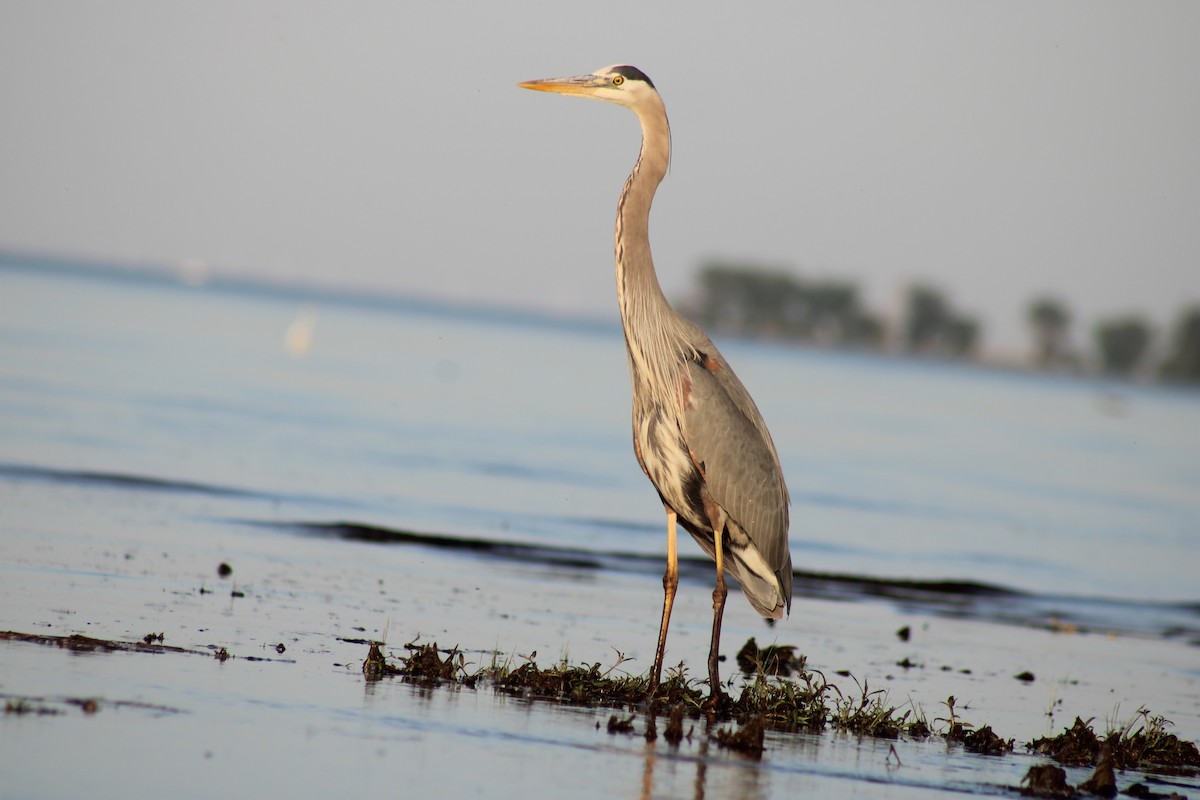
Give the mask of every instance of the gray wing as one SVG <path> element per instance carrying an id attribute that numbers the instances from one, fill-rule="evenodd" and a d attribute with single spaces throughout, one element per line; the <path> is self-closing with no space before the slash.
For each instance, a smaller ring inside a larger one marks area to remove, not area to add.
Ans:
<path id="1" fill-rule="evenodd" d="M 701 353 L 701 361 L 687 361 L 688 388 L 682 410 L 682 433 L 693 458 L 702 466 L 705 485 L 710 495 L 747 535 L 769 565 L 777 571 L 790 562 L 788 546 L 788 494 L 776 453 L 761 417 L 751 398 L 727 364 L 713 348 L 711 353 Z"/>

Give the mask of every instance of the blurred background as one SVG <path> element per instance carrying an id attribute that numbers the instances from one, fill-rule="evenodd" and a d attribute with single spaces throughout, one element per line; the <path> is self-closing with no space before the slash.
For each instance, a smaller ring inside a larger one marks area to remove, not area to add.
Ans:
<path id="1" fill-rule="evenodd" d="M 189 283 L 224 277 L 405 296 L 440 302 L 615 320 L 610 244 L 614 202 L 638 148 L 636 121 L 628 112 L 519 91 L 518 80 L 585 73 L 613 62 L 635 63 L 652 77 L 666 100 L 673 127 L 673 166 L 656 203 L 652 236 L 664 290 L 719 332 L 1074 369 L 1195 377 L 1200 368 L 1200 182 L 1199 5 L 1183 2 L 950 3 L 772 2 L 745 8 L 725 3 L 439 4 L 284 2 L 12 2 L 0 3 L 0 103 L 4 116 L 0 169 L 0 247 L 11 260 L 43 259 L 174 270 Z"/>

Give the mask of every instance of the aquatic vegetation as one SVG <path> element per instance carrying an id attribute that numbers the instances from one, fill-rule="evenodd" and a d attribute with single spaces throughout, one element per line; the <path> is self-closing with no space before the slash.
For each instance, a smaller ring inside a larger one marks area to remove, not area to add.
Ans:
<path id="1" fill-rule="evenodd" d="M 8 715 L 25 716 L 23 715 L 52 716 L 64 713 L 58 709 L 24 698 L 10 698 L 5 700 L 3 714 Z"/>
<path id="2" fill-rule="evenodd" d="M 723 685 L 738 696 L 722 691 L 718 705 L 706 705 L 702 681 L 690 678 L 683 663 L 670 670 L 653 697 L 649 697 L 650 675 L 630 675 L 619 668 L 627 661 L 619 652 L 615 663 L 604 669 L 600 663 L 569 665 L 565 657 L 547 669 L 537 666 L 535 653 L 523 659 L 493 657 L 487 665 L 472 665 L 458 647 L 443 651 L 436 643 L 407 643 L 396 665 L 388 662 L 379 644 L 372 642 L 362 670 L 370 681 L 389 676 L 428 685 L 442 684 L 475 689 L 489 686 L 496 692 L 566 704 L 624 710 L 629 715 L 612 714 L 607 725 L 608 733 L 634 735 L 638 712 L 645 715 L 645 739 L 656 740 L 658 716 L 668 716 L 664 739 L 675 746 L 684 738 L 684 717 L 703 718 L 709 723 L 734 722 L 736 727 L 721 727 L 709 736 L 719 746 L 755 758 L 762 757 L 767 729 L 783 732 L 820 732 L 827 729 L 859 736 L 889 739 L 941 736 L 973 753 L 1000 756 L 1013 752 L 1014 741 L 997 735 L 989 724 L 976 727 L 960 718 L 953 695 L 945 699 L 946 715 L 930 722 L 912 702 L 892 705 L 887 694 L 853 678 L 857 691 L 845 693 L 818 670 L 807 669 L 805 659 L 791 646 L 760 647 L 750 638 L 736 656 L 742 674 L 739 687 L 732 678 Z M 1069 766 L 1096 766 L 1096 773 L 1077 790 L 1106 792 L 1113 784 L 1112 771 L 1148 766 L 1200 766 L 1200 753 L 1192 742 L 1181 740 L 1165 730 L 1170 723 L 1142 708 L 1124 726 L 1101 737 L 1081 718 L 1057 737 L 1037 739 L 1026 748 Z M 1043 797 L 1070 796 L 1077 789 L 1066 784 L 1063 772 L 1053 765 L 1035 765 L 1024 778 L 1022 793 Z"/>
<path id="3" fill-rule="evenodd" d="M 683 714 L 789 732 L 819 732 L 827 728 L 863 736 L 896 739 L 903 733 L 920 739 L 930 734 L 929 724 L 914 709 L 891 705 L 885 693 L 860 683 L 856 694 L 846 695 L 819 671 L 806 669 L 803 656 L 796 656 L 793 646 L 759 648 L 751 638 L 737 655 L 744 672 L 736 699 L 723 691 L 718 705 L 706 707 L 702 681 L 690 678 L 683 664 L 670 670 L 651 699 L 649 674 L 630 675 L 618 669 L 625 660 L 620 653 L 615 664 L 604 670 L 600 664 L 571 665 L 563 660 L 547 668 L 538 667 L 532 655 L 517 667 L 511 657 L 502 661 L 495 654 L 489 665 L 471 665 L 457 647 L 442 651 L 436 643 L 406 643 L 406 654 L 395 665 L 387 662 L 378 643 L 372 643 L 362 670 L 371 681 L 392 676 L 419 683 L 446 683 L 472 689 L 490 685 L 496 692 L 575 705 L 644 710 L 650 718 L 666 711 L 672 716 L 665 735 L 668 741 L 681 739 Z M 730 745 L 739 750 L 741 739 L 729 739 Z M 731 680 L 724 688 L 734 688 Z"/>
<path id="4" fill-rule="evenodd" d="M 1171 723 L 1160 716 L 1153 715 L 1144 707 L 1139 709 L 1121 729 L 1109 728 L 1104 737 L 1098 736 L 1093 729 L 1091 720 L 1085 721 L 1077 717 L 1073 726 L 1054 738 L 1043 737 L 1029 743 L 1028 750 L 1053 758 L 1062 765 L 1095 766 L 1107 759 L 1115 769 L 1121 770 L 1151 766 L 1187 767 L 1200 767 L 1200 751 L 1193 742 L 1180 739 L 1166 730 Z"/>
<path id="5" fill-rule="evenodd" d="M 760 758 L 765 748 L 765 719 L 763 715 L 756 715 L 748 719 L 739 729 L 725 728 L 717 730 L 713 737 L 720 747 L 743 753 L 754 758 Z"/>
<path id="6" fill-rule="evenodd" d="M 1010 752 L 1014 749 L 1014 741 L 1010 739 L 1006 740 L 997 735 L 992 729 L 990 725 L 986 725 L 978 729 L 961 735 L 961 742 L 966 750 L 985 755 L 1003 755 Z"/>
<path id="7" fill-rule="evenodd" d="M 470 651 L 414 641 L 402 646 L 403 655 L 389 654 L 382 643 L 366 640 L 342 640 L 369 648 L 361 667 L 365 680 L 399 679 L 426 687 L 443 687 L 452 691 L 485 690 L 530 700 L 612 710 L 605 728 L 610 735 L 643 736 L 649 743 L 661 737 L 675 748 L 694 737 L 753 760 L 763 757 L 770 734 L 830 732 L 881 739 L 923 739 L 933 736 L 969 752 L 1002 757 L 1014 751 L 1014 741 L 1000 736 L 987 724 L 974 725 L 962 718 L 955 696 L 943 701 L 944 715 L 930 720 L 915 702 L 892 703 L 887 693 L 844 673 L 854 684 L 853 691 L 843 691 L 818 670 L 806 668 L 805 658 L 789 646 L 758 647 L 752 639 L 739 652 L 742 674 L 723 683 L 720 703 L 715 707 L 705 703 L 706 685 L 690 676 L 684 663 L 670 669 L 652 698 L 648 674 L 631 674 L 622 668 L 629 662 L 619 651 L 611 664 L 569 664 L 565 653 L 551 667 L 539 667 L 535 652 L 526 657 L 492 652 L 481 664 L 469 660 Z M 1120 775 L 1129 770 L 1195 775 L 1200 767 L 1200 753 L 1195 744 L 1170 733 L 1171 722 L 1142 706 L 1123 723 L 1109 721 L 1103 734 L 1098 734 L 1091 719 L 1078 718 L 1057 736 L 1040 738 L 1025 745 L 1028 752 L 1057 762 L 1034 764 L 1014 791 L 1036 797 L 1114 796 Z M 227 661 L 289 661 L 257 656 L 235 656 L 217 645 L 190 650 L 162 644 L 157 633 L 130 642 L 78 636 L 49 636 L 0 631 L 0 641 L 17 641 L 82 652 L 202 655 Z M 90 715 L 110 707 L 136 707 L 160 713 L 178 713 L 177 709 L 105 698 L 4 695 L 6 717 L 58 714 L 73 706 Z M 1068 785 L 1063 767 L 1093 767 L 1092 774 L 1076 786 Z M 1134 797 L 1168 797 L 1138 782 L 1120 790 Z"/>
<path id="8" fill-rule="evenodd" d="M 794 646 L 769 645 L 763 648 L 758 648 L 755 638 L 751 637 L 736 655 L 736 660 L 742 672 L 748 675 L 759 673 L 769 675 L 789 676 L 794 672 L 803 672 L 806 660 L 802 655 L 797 658 Z"/>
<path id="9" fill-rule="evenodd" d="M 1021 795 L 1048 798 L 1070 798 L 1076 796 L 1076 789 L 1066 782 L 1066 772 L 1060 767 L 1050 764 L 1038 764 L 1031 767 L 1021 781 Z"/>
<path id="10" fill-rule="evenodd" d="M 1028 748 L 1037 753 L 1048 756 L 1061 764 L 1078 766 L 1095 764 L 1098 759 L 1101 747 L 1099 738 L 1092 729 L 1090 720 L 1086 722 L 1077 717 L 1073 726 L 1054 738 L 1042 737 L 1028 744 Z"/>
<path id="11" fill-rule="evenodd" d="M 779 679 L 760 672 L 754 674 L 749 682 L 744 685 L 737 701 L 728 710 L 739 719 L 747 719 L 753 716 L 760 716 L 773 727 L 780 730 L 818 732 L 828 724 L 832 715 L 830 695 L 837 693 L 836 687 L 828 683 L 820 672 L 804 670 L 794 679 Z"/>
<path id="12" fill-rule="evenodd" d="M 410 654 L 401 657 L 397 665 L 387 663 L 377 643 L 373 643 L 363 669 L 376 678 L 395 676 L 417 682 L 448 682 L 470 688 L 491 685 L 497 692 L 576 705 L 621 708 L 646 701 L 649 691 L 649 676 L 614 675 L 624 658 L 619 652 L 617 663 L 605 670 L 597 663 L 586 665 L 570 665 L 564 659 L 545 669 L 538 667 L 532 655 L 515 668 L 512 657 L 502 662 L 495 655 L 490 664 L 478 667 L 466 661 L 465 656 L 457 647 L 441 651 L 436 643 L 422 644 L 411 642 L 403 646 Z M 681 667 L 669 671 L 654 697 L 658 705 L 681 704 L 698 710 L 704 695 L 695 681 L 689 680 Z"/>

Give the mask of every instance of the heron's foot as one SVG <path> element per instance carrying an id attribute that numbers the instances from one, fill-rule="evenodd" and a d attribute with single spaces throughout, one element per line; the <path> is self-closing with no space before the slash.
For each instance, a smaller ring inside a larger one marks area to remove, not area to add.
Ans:
<path id="1" fill-rule="evenodd" d="M 708 714 L 719 714 L 728 704 L 730 699 L 728 695 L 720 689 L 719 685 L 711 691 L 708 698 L 704 702 L 701 707 L 702 711 Z"/>

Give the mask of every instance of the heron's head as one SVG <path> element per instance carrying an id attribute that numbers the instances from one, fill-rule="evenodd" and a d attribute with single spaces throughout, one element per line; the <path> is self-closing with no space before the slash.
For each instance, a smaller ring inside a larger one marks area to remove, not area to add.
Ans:
<path id="1" fill-rule="evenodd" d="M 613 65 L 589 74 L 571 77 L 535 80 L 519 83 L 520 87 L 540 91 L 587 97 L 613 103 L 637 110 L 640 106 L 658 99 L 658 94 L 649 77 L 636 67 L 625 65 Z"/>

